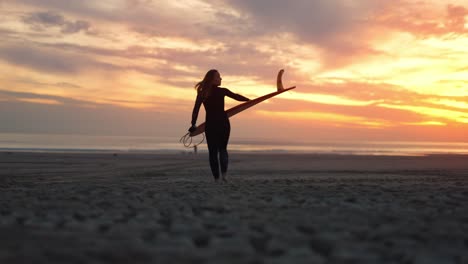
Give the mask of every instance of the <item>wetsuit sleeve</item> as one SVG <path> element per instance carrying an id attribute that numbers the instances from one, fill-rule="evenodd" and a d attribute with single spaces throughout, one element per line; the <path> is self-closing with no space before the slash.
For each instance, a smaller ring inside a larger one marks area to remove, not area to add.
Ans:
<path id="1" fill-rule="evenodd" d="M 250 99 L 241 95 L 237 94 L 234 93 L 227 89 L 225 89 L 225 95 L 229 97 L 238 101 L 249 101 Z"/>
<path id="2" fill-rule="evenodd" d="M 192 118 L 191 123 L 193 127 L 196 123 L 198 116 L 199 110 L 203 101 L 202 97 L 200 93 L 198 93 L 193 110 L 192 114 Z"/>

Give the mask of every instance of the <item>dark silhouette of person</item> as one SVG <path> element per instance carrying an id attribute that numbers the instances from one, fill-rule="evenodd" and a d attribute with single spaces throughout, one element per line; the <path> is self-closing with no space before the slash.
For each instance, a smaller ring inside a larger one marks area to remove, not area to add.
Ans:
<path id="1" fill-rule="evenodd" d="M 215 181 L 219 180 L 221 168 L 222 181 L 227 182 L 226 175 L 228 167 L 228 154 L 227 149 L 230 133 L 230 123 L 227 115 L 224 109 L 224 97 L 227 96 L 238 101 L 249 101 L 250 99 L 238 94 L 236 94 L 225 88 L 220 87 L 222 78 L 217 70 L 211 69 L 206 74 L 202 81 L 198 82 L 195 86 L 197 91 L 197 95 L 192 115 L 191 126 L 189 132 L 195 131 L 197 118 L 202 102 L 206 111 L 205 130 L 209 154 L 210 167 Z M 219 163 L 218 161 L 219 154 Z"/>

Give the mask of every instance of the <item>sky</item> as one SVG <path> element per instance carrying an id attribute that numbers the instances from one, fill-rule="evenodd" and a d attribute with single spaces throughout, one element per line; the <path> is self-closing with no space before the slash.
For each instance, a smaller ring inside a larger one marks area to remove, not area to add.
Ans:
<path id="1" fill-rule="evenodd" d="M 302 0 L 290 1 L 268 0 L 169 1 L 161 0 L 90 0 L 74 1 L 52 0 L 0 0 L 0 133 L 87 134 L 91 135 L 182 136 L 189 127 L 196 93 L 193 87 L 209 69 L 218 69 L 223 79 L 222 86 L 252 99 L 276 90 L 276 75 L 279 69 L 285 69 L 283 80 L 285 88 L 296 84 L 296 88 L 231 118 L 231 138 L 245 138 L 291 140 L 357 140 L 468 142 L 468 14 L 468 1 L 402 0 L 389 1 L 377 0 Z M 226 109 L 240 103 L 226 98 Z M 203 123 L 205 114 L 202 107 L 197 124 Z"/>

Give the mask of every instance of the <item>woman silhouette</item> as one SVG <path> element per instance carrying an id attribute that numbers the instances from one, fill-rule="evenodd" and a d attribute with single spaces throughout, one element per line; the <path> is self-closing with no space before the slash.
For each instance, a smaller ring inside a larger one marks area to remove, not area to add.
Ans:
<path id="1" fill-rule="evenodd" d="M 219 181 L 219 171 L 221 167 L 222 181 L 227 182 L 226 175 L 228 167 L 228 157 L 227 146 L 230 134 L 230 123 L 224 108 L 224 97 L 227 96 L 239 101 L 250 101 L 246 97 L 236 94 L 225 88 L 220 87 L 222 78 L 217 70 L 213 69 L 208 71 L 202 81 L 198 82 L 195 86 L 197 91 L 197 95 L 192 115 L 191 127 L 189 129 L 190 132 L 195 131 L 196 127 L 196 122 L 201 104 L 203 103 L 206 114 L 206 124 L 205 131 L 209 153 L 209 157 L 210 167 L 215 181 Z M 219 155 L 219 163 L 218 160 L 218 153 Z"/>

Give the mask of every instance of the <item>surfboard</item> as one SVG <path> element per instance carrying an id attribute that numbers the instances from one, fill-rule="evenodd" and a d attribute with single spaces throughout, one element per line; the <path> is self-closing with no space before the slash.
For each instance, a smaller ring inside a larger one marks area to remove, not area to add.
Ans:
<path id="1" fill-rule="evenodd" d="M 238 105 L 231 108 L 225 111 L 228 117 L 228 118 L 233 116 L 261 102 L 280 94 L 293 89 L 297 87 L 295 86 L 284 89 L 282 82 L 282 76 L 284 72 L 284 70 L 280 70 L 278 73 L 277 78 L 277 91 L 265 95 L 251 100 Z M 189 134 L 190 138 L 198 135 L 204 132 L 205 130 L 205 123 L 203 123 L 198 126 L 197 126 L 196 130 Z"/>

